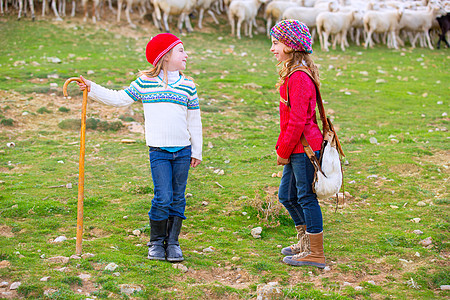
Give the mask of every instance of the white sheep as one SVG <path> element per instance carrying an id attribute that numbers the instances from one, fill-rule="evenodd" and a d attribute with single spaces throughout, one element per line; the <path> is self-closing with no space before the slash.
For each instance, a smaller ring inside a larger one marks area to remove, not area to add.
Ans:
<path id="1" fill-rule="evenodd" d="M 25 11 L 24 8 L 24 1 L 27 1 L 25 0 L 19 0 L 19 5 L 18 20 L 22 19 L 21 18 L 22 12 Z M 30 11 L 31 13 L 31 17 L 33 21 L 35 20 L 35 16 L 34 5 L 33 0 L 29 0 Z"/>
<path id="2" fill-rule="evenodd" d="M 189 15 L 193 10 L 196 4 L 196 0 L 153 0 L 153 4 L 154 6 L 156 19 L 158 23 L 158 27 L 162 30 L 161 23 L 161 19 L 164 23 L 165 31 L 169 32 L 170 30 L 168 25 L 168 21 L 169 15 L 174 15 L 178 16 L 178 24 L 177 26 L 181 33 L 184 21 L 188 32 L 192 32 L 193 30 L 190 22 Z M 163 11 L 163 15 L 161 15 L 161 10 Z"/>
<path id="3" fill-rule="evenodd" d="M 147 11 L 146 7 L 147 5 L 147 0 L 126 0 L 126 4 L 125 13 L 129 24 L 131 28 L 136 28 L 136 25 L 131 21 L 130 14 L 133 4 L 137 4 L 139 8 L 140 18 L 142 19 L 146 13 Z M 117 21 L 118 22 L 120 22 L 121 16 L 121 12 L 123 4 L 123 0 L 118 0 Z"/>
<path id="4" fill-rule="evenodd" d="M 92 7 L 92 19 L 93 23 L 96 23 L 97 19 L 99 19 L 99 10 L 100 0 L 93 0 Z M 88 0 L 82 0 L 82 4 L 84 13 L 84 17 L 83 21 L 86 22 L 88 17 Z"/>
<path id="5" fill-rule="evenodd" d="M 219 22 L 215 16 L 215 15 L 211 9 L 213 5 L 215 5 L 220 1 L 214 0 L 197 0 L 196 7 L 199 11 L 198 21 L 198 25 L 199 29 L 202 29 L 202 25 L 203 17 L 205 10 L 212 17 L 215 24 L 219 24 Z"/>
<path id="6" fill-rule="evenodd" d="M 255 22 L 256 15 L 261 5 L 267 1 L 265 0 L 235 0 L 230 3 L 228 10 L 228 16 L 229 22 L 231 26 L 231 34 L 234 35 L 235 33 L 235 18 L 237 19 L 236 24 L 236 35 L 240 40 L 241 36 L 240 31 L 242 22 L 246 22 L 244 29 L 246 35 L 253 37 L 252 32 L 252 27 Z"/>
<path id="7" fill-rule="evenodd" d="M 340 44 L 342 51 L 345 51 L 345 47 L 346 41 L 347 32 L 350 30 L 352 23 L 355 18 L 357 11 L 353 11 L 343 12 L 337 11 L 339 12 L 323 12 L 318 15 L 316 21 L 316 25 L 322 50 L 329 51 L 328 46 L 328 38 L 331 34 L 336 35 L 336 37 L 333 43 L 333 49 L 335 49 L 336 41 L 340 38 Z"/>
<path id="8" fill-rule="evenodd" d="M 426 11 L 416 10 L 405 10 L 401 19 L 398 26 L 398 30 L 402 29 L 411 32 L 418 33 L 422 34 L 425 39 L 425 43 L 427 43 L 429 48 L 433 49 L 429 34 L 429 30 L 432 28 L 433 22 L 436 18 L 446 13 L 441 7 L 429 5 Z M 410 42 L 414 49 L 418 35 Z"/>
<path id="9" fill-rule="evenodd" d="M 373 43 L 372 36 L 373 33 L 388 33 L 388 42 L 387 44 L 388 48 L 393 48 L 398 49 L 397 39 L 396 32 L 400 20 L 402 16 L 403 12 L 402 10 L 382 10 L 380 11 L 367 11 L 363 18 L 364 26 L 365 31 L 367 35 L 365 44 L 365 48 L 369 47 L 367 46 L 373 47 Z"/>
<path id="10" fill-rule="evenodd" d="M 291 7 L 287 9 L 283 14 L 282 19 L 293 19 L 298 20 L 304 23 L 309 28 L 312 37 L 312 41 L 314 41 L 315 34 L 316 28 L 316 19 L 318 14 L 322 12 L 329 11 L 335 11 L 340 7 L 336 1 L 325 2 L 318 3 L 318 5 L 313 7 Z"/>
<path id="11" fill-rule="evenodd" d="M 267 4 L 265 8 L 264 17 L 266 20 L 266 30 L 267 36 L 270 36 L 270 30 L 272 26 L 272 21 L 273 19 L 276 23 L 280 21 L 282 17 L 283 12 L 287 9 L 291 7 L 298 7 L 303 1 L 304 0 L 294 1 L 288 1 L 274 0 Z"/>

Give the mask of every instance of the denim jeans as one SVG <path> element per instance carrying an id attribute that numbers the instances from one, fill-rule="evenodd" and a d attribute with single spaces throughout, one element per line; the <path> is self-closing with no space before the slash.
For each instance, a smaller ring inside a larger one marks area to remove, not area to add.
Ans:
<path id="1" fill-rule="evenodd" d="M 298 153 L 290 155 L 290 163 L 284 166 L 283 174 L 280 185 L 278 194 L 279 200 L 286 208 L 294 222 L 295 226 L 302 225 L 306 225 L 307 232 L 312 233 L 319 233 L 323 231 L 323 222 L 321 210 L 315 193 L 312 190 L 312 184 L 314 176 L 314 167 L 305 153 Z M 317 157 L 319 155 L 319 151 L 315 151 Z"/>
<path id="2" fill-rule="evenodd" d="M 191 146 L 188 146 L 178 151 L 171 152 L 154 147 L 149 147 L 149 154 L 151 170 L 154 187 L 154 196 L 151 208 L 148 214 L 151 220 L 158 221 L 168 219 L 169 216 L 177 216 L 186 219 L 184 214 L 186 204 L 185 193 L 190 165 L 191 155 Z"/>

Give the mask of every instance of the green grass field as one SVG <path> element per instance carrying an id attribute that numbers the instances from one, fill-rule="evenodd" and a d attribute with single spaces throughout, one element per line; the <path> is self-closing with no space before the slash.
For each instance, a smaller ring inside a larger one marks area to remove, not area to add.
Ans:
<path id="1" fill-rule="evenodd" d="M 104 127 L 86 131 L 86 150 L 83 253 L 92 253 L 96 256 L 56 263 L 48 258 L 75 255 L 79 142 L 79 129 L 73 125 L 80 117 L 81 93 L 74 83 L 69 88 L 70 99 L 64 99 L 61 87 L 67 78 L 80 75 L 113 89 L 125 88 L 147 66 L 143 52 L 148 39 L 158 31 L 147 21 L 135 30 L 110 22 L 96 25 L 71 19 L 62 23 L 19 21 L 10 16 L 0 19 L 0 281 L 8 282 L 0 291 L 5 298 L 84 299 L 88 298 L 185 299 L 256 299 L 258 285 L 278 281 L 285 299 L 441 299 L 450 297 L 450 293 L 441 289 L 441 285 L 450 285 L 449 266 L 449 146 L 448 122 L 450 82 L 448 49 L 435 50 L 406 48 L 395 51 L 380 45 L 368 50 L 351 44 L 347 51 L 333 50 L 324 54 L 316 42 L 313 57 L 320 68 L 325 108 L 333 119 L 346 155 L 344 167 L 345 190 L 350 196 L 336 209 L 335 198 L 321 202 L 324 218 L 325 253 L 329 269 L 322 271 L 312 267 L 298 268 L 283 265 L 280 245 L 287 246 L 295 241 L 295 229 L 289 216 L 277 201 L 276 193 L 280 179 L 271 175 L 282 170 L 276 163 L 274 148 L 279 130 L 276 62 L 269 50 L 271 41 L 263 34 L 239 40 L 229 35 L 230 29 L 223 17 L 219 26 L 207 22 L 204 30 L 181 36 L 189 55 L 186 75 L 193 77 L 198 86 L 204 131 L 203 163 L 189 174 L 186 216 L 180 239 L 188 272 L 173 268 L 171 263 L 146 260 L 149 235 L 148 216 L 153 189 L 144 135 L 127 129 L 131 121 L 142 122 L 141 104 L 119 109 L 88 101 L 88 118 Z M 125 283 L 141 289 L 130 295 L 120 292 Z M 256 240 L 249 232 L 257 226 L 263 227 L 262 237 Z M 419 242 L 429 237 L 433 244 L 424 248 Z M 119 265 L 115 271 L 104 270 L 110 262 Z M 12 282 L 22 282 L 17 290 L 8 289 Z M 51 242 L 64 234 L 66 241 L 58 243 Z M 121 143 L 129 138 L 135 143 Z M 54 63 L 51 58 L 57 58 L 62 62 Z"/>

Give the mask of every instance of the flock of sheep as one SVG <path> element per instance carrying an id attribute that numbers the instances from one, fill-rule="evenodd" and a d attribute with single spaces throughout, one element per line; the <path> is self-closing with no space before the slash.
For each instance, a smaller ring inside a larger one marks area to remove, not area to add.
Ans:
<path id="1" fill-rule="evenodd" d="M 374 42 L 386 44 L 388 48 L 398 49 L 408 41 L 414 48 L 418 40 L 421 47 L 428 47 L 433 50 L 430 33 L 437 32 L 439 36 L 438 48 L 442 39 L 449 47 L 446 36 L 450 21 L 447 13 L 450 9 L 450 0 L 124 0 L 117 0 L 117 4 L 110 0 L 105 3 L 101 0 L 81 0 L 85 22 L 89 16 L 88 7 L 92 9 L 91 16 L 94 24 L 99 17 L 100 12 L 109 9 L 117 15 L 117 22 L 120 22 L 122 8 L 125 8 L 126 18 L 131 27 L 135 27 L 130 16 L 130 11 L 138 9 L 141 19 L 150 11 L 155 25 L 161 30 L 169 31 L 169 22 L 172 18 L 178 21 L 177 27 L 181 32 L 184 24 L 188 32 L 194 31 L 189 18 L 194 14 L 198 17 L 198 29 L 202 28 L 204 12 L 208 13 L 216 24 L 220 24 L 215 14 L 222 14 L 227 15 L 231 30 L 231 34 L 241 38 L 241 26 L 246 36 L 252 37 L 258 15 L 266 21 L 265 25 L 267 36 L 274 23 L 284 19 L 296 19 L 302 21 L 310 28 L 313 39 L 318 36 L 322 50 L 328 51 L 332 43 L 333 50 L 338 43 L 343 52 L 348 45 L 348 37 L 358 45 L 363 42 L 365 47 L 373 47 Z M 2 15 L 8 10 L 8 6 L 19 10 L 18 16 L 19 20 L 23 12 L 29 10 L 34 20 L 34 0 L 0 0 L 0 11 Z M 66 16 L 66 0 L 42 0 L 42 16 L 50 7 L 58 20 Z M 71 17 L 75 16 L 76 8 L 76 0 L 72 0 Z"/>

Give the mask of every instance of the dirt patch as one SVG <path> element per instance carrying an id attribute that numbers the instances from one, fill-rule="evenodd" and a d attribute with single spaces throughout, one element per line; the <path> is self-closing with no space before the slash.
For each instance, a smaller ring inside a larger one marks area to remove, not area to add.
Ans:
<path id="1" fill-rule="evenodd" d="M 396 173 L 403 177 L 414 177 L 419 175 L 421 170 L 422 169 L 418 166 L 414 164 L 402 164 L 400 165 L 392 166 L 390 169 L 391 172 Z"/>
<path id="2" fill-rule="evenodd" d="M 196 270 L 190 269 L 187 274 L 187 276 L 194 278 L 202 284 L 207 284 L 215 282 L 219 282 L 225 286 L 227 286 L 238 289 L 244 289 L 249 287 L 256 280 L 252 276 L 245 271 L 238 268 L 233 268 L 229 266 L 223 268 L 213 268 L 210 270 Z M 200 285 L 197 282 L 196 285 Z"/>
<path id="3" fill-rule="evenodd" d="M 428 156 L 420 157 L 416 159 L 418 162 L 427 163 L 431 163 L 440 167 L 440 170 L 443 172 L 450 173 L 449 167 L 450 163 L 450 151 L 441 151 L 436 153 L 432 156 Z"/>
<path id="4" fill-rule="evenodd" d="M 14 237 L 14 235 L 12 231 L 12 227 L 10 227 L 6 225 L 1 225 L 0 228 L 0 236 L 6 237 L 9 238 Z"/>

